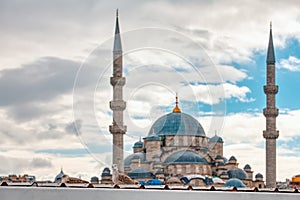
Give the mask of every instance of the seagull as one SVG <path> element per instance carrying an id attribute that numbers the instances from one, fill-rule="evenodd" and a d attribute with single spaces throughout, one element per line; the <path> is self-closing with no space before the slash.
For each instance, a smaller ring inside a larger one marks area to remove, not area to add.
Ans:
<path id="1" fill-rule="evenodd" d="M 135 182 L 128 176 L 124 174 L 120 173 L 119 174 L 118 168 L 116 164 L 113 164 L 112 168 L 113 172 L 112 175 L 112 179 L 113 183 L 118 185 L 123 184 L 135 184 Z"/>

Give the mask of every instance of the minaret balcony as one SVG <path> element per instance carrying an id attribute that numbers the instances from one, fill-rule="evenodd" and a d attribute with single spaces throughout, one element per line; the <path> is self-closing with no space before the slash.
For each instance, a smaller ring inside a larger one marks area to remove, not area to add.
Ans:
<path id="1" fill-rule="evenodd" d="M 277 117 L 279 112 L 277 108 L 265 108 L 263 111 L 264 116 L 267 117 Z"/>
<path id="2" fill-rule="evenodd" d="M 265 94 L 277 94 L 278 90 L 278 86 L 276 85 L 266 85 L 265 87 L 264 85 L 264 90 Z"/>
<path id="3" fill-rule="evenodd" d="M 119 125 L 115 124 L 116 125 L 110 125 L 109 127 L 109 131 L 113 134 L 125 134 L 127 130 L 127 126 L 123 125 Z"/>
<path id="4" fill-rule="evenodd" d="M 125 77 L 111 77 L 110 82 L 112 86 L 116 86 L 116 85 L 120 86 L 124 86 L 126 82 L 126 81 Z"/>
<path id="5" fill-rule="evenodd" d="M 110 101 L 110 106 L 111 110 L 116 111 L 124 111 L 126 107 L 126 102 L 122 100 L 118 101 Z"/>
<path id="6" fill-rule="evenodd" d="M 270 131 L 264 130 L 263 133 L 263 137 L 267 139 L 277 139 L 279 136 L 279 131 L 275 130 L 274 131 Z"/>

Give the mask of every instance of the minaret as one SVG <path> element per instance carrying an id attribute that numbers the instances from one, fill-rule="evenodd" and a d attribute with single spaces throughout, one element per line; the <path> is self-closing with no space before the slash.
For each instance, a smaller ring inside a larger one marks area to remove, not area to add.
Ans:
<path id="1" fill-rule="evenodd" d="M 123 112 L 126 107 L 126 103 L 123 99 L 123 87 L 125 84 L 125 77 L 122 76 L 122 49 L 120 33 L 118 18 L 118 9 L 116 12 L 116 23 L 114 40 L 113 57 L 113 75 L 110 80 L 110 82 L 113 87 L 113 99 L 110 103 L 110 107 L 113 112 L 113 120 L 112 125 L 108 126 L 110 131 L 113 136 L 113 164 L 117 164 L 119 171 L 122 172 L 124 171 L 124 166 L 123 159 L 124 161 L 123 148 L 123 136 L 126 132 L 127 127 L 123 123 Z"/>
<path id="2" fill-rule="evenodd" d="M 275 83 L 275 59 L 273 43 L 272 32 L 272 25 L 270 22 L 270 32 L 268 48 L 266 63 L 267 65 L 267 71 L 266 84 L 264 87 L 264 91 L 266 95 L 266 107 L 263 111 L 264 115 L 266 118 L 266 129 L 263 133 L 263 136 L 266 140 L 266 188 L 276 188 L 276 140 L 279 135 L 279 131 L 276 130 L 276 118 L 278 115 L 278 110 L 276 107 L 276 95 L 278 91 L 278 87 Z"/>

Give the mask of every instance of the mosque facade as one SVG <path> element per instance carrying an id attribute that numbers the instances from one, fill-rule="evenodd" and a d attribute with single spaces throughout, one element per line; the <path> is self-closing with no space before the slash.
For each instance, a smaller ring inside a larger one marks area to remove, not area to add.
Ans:
<path id="1" fill-rule="evenodd" d="M 259 173 L 254 176 L 250 165 L 248 163 L 241 169 L 235 155 L 227 159 L 223 154 L 223 147 L 224 141 L 220 136 L 216 135 L 212 137 L 208 137 L 199 121 L 189 114 L 182 112 L 178 105 L 178 98 L 176 97 L 174 108 L 171 112 L 158 118 L 153 124 L 147 135 L 133 144 L 133 153 L 123 160 L 123 136 L 126 132 L 126 126 L 123 125 L 123 111 L 126 107 L 126 103 L 122 100 L 122 88 L 125 84 L 125 79 L 122 75 L 122 47 L 121 43 L 119 23 L 117 14 L 116 22 L 114 48 L 114 56 L 113 77 L 110 79 L 114 89 L 114 99 L 110 104 L 114 114 L 113 123 L 110 127 L 110 131 L 113 136 L 113 162 L 118 165 L 120 171 L 123 172 L 136 181 L 151 181 L 156 180 L 166 184 L 186 184 L 200 186 L 211 185 L 230 186 L 231 184 L 238 185 L 242 187 L 256 187 L 260 188 L 265 187 L 263 175 Z M 105 168 L 102 174 L 101 183 L 111 183 L 111 176 L 109 168 Z"/>

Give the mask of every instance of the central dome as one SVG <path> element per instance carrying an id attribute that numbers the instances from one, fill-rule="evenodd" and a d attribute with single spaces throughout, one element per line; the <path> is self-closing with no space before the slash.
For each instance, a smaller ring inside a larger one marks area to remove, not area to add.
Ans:
<path id="1" fill-rule="evenodd" d="M 155 134 L 160 136 L 167 135 L 179 135 L 200 136 L 205 136 L 205 133 L 203 128 L 199 122 L 196 119 L 189 115 L 184 113 L 178 112 L 172 112 L 161 117 L 155 121 L 150 130 L 148 134 L 149 136 L 152 135 L 152 130 L 154 130 Z"/>

